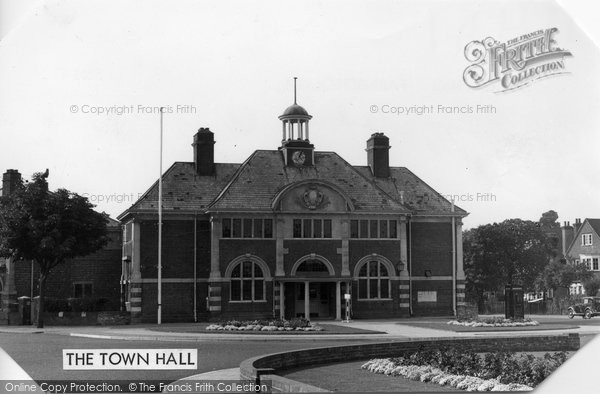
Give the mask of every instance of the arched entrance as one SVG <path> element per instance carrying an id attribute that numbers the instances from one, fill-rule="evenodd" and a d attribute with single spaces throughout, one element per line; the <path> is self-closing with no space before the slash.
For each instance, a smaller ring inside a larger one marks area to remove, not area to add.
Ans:
<path id="1" fill-rule="evenodd" d="M 340 316 L 336 309 L 339 304 L 339 297 L 340 285 L 335 279 L 335 272 L 331 263 L 322 256 L 312 254 L 298 259 L 291 269 L 290 278 L 283 283 L 284 309 L 283 315 L 286 319 L 302 317 L 310 319 L 332 319 Z"/>

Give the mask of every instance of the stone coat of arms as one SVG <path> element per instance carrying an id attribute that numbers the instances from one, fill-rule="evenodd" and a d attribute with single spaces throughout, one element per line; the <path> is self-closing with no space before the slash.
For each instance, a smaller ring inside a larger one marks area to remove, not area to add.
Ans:
<path id="1" fill-rule="evenodd" d="M 317 209 L 322 207 L 326 204 L 327 200 L 326 196 L 316 187 L 313 186 L 306 189 L 304 193 L 300 196 L 300 200 L 305 207 L 312 210 Z"/>

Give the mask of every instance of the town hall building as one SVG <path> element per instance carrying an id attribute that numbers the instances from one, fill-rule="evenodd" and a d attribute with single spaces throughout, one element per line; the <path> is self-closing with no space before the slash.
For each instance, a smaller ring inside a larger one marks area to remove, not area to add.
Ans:
<path id="1" fill-rule="evenodd" d="M 372 133 L 366 144 L 366 165 L 351 165 L 336 153 L 316 150 L 309 137 L 309 124 L 312 116 L 295 101 L 279 118 L 282 124 L 280 147 L 272 150 L 257 150 L 241 164 L 214 162 L 214 133 L 203 127 L 193 137 L 193 162 L 175 162 L 163 175 L 161 305 L 163 322 L 271 318 L 345 319 L 346 294 L 350 294 L 351 318 L 388 318 L 416 316 L 452 316 L 464 302 L 464 280 L 462 246 L 462 219 L 468 214 L 444 198 L 408 169 L 389 165 L 390 146 L 388 137 L 381 133 Z M 119 216 L 123 229 L 122 287 L 133 322 L 153 322 L 157 321 L 158 259 L 158 185 L 157 181 L 137 202 Z"/>

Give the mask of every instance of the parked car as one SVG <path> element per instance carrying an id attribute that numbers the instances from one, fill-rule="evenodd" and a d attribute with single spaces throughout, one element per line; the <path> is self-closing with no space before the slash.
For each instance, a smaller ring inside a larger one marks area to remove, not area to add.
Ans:
<path id="1" fill-rule="evenodd" d="M 573 305 L 568 308 L 568 317 L 572 319 L 575 316 L 581 316 L 585 319 L 590 319 L 594 316 L 600 315 L 600 297 L 583 297 L 583 302 Z"/>

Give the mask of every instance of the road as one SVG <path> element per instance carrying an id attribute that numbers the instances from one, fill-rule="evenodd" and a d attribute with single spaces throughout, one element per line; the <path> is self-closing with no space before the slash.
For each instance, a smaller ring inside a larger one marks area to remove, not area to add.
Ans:
<path id="1" fill-rule="evenodd" d="M 128 380 L 134 379 L 149 380 L 176 380 L 190 375 L 222 369 L 238 367 L 241 361 L 251 357 L 267 353 L 313 347 L 338 346 L 344 344 L 339 341 L 315 341 L 310 339 L 289 341 L 272 339 L 255 341 L 211 340 L 204 342 L 182 342 L 119 340 L 83 338 L 52 334 L 21 334 L 0 333 L 0 345 L 34 380 L 101 380 L 106 378 Z M 107 349 L 110 348 L 126 349 L 131 348 L 198 348 L 198 370 L 173 370 L 149 371 L 113 370 L 109 371 L 83 370 L 74 371 L 63 370 L 62 349 Z"/>

